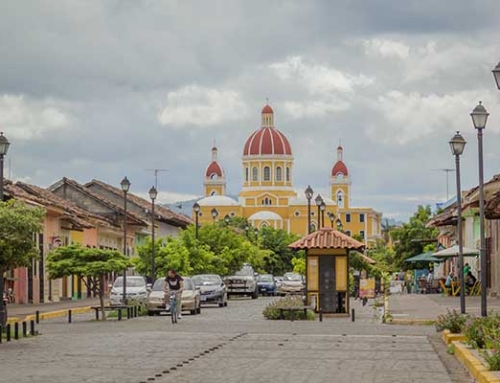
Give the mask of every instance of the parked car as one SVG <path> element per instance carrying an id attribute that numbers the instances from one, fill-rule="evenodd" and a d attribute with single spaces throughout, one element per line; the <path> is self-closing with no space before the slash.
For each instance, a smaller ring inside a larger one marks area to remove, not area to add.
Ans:
<path id="1" fill-rule="evenodd" d="M 276 290 L 278 291 L 280 287 L 282 284 L 283 280 L 283 276 L 275 276 L 274 278 L 276 285 Z"/>
<path id="2" fill-rule="evenodd" d="M 197 288 L 199 288 L 200 292 L 201 304 L 210 303 L 217 304 L 221 307 L 227 306 L 228 297 L 226 284 L 225 284 L 220 276 L 215 274 L 204 274 L 202 275 L 197 275 L 192 277 L 193 282 Z"/>
<path id="3" fill-rule="evenodd" d="M 141 276 L 127 276 L 126 281 L 126 294 L 127 300 L 133 300 L 137 301 L 142 304 L 145 304 L 147 297 L 148 292 L 146 283 L 145 279 Z M 112 305 L 118 305 L 123 303 L 123 277 L 117 277 L 112 286 L 110 294 L 110 301 Z"/>
<path id="4" fill-rule="evenodd" d="M 259 291 L 260 294 L 265 295 L 272 296 L 276 295 L 277 291 L 276 288 L 277 286 L 275 281 L 273 275 L 269 274 L 262 274 L 264 275 L 259 275 L 257 278 L 257 283 Z"/>
<path id="5" fill-rule="evenodd" d="M 227 286 L 227 293 L 229 297 L 236 295 L 245 296 L 250 296 L 254 299 L 257 299 L 259 294 L 258 290 L 258 286 L 256 281 L 253 267 L 247 264 L 248 265 L 244 265 L 240 271 L 236 272 L 234 276 L 226 277 L 225 282 Z"/>
<path id="6" fill-rule="evenodd" d="M 283 281 L 278 291 L 279 295 L 296 294 L 302 294 L 305 289 L 305 283 L 303 276 L 299 274 L 293 273 L 286 273 L 283 277 Z"/>
<path id="7" fill-rule="evenodd" d="M 191 315 L 201 314 L 201 306 L 200 291 L 195 286 L 191 278 L 183 277 L 184 281 L 184 289 L 182 293 L 182 304 L 181 311 L 189 311 Z M 165 278 L 157 279 L 147 298 L 146 303 L 147 311 L 150 316 L 164 312 L 167 312 L 165 305 L 165 302 L 163 289 L 165 282 Z"/>

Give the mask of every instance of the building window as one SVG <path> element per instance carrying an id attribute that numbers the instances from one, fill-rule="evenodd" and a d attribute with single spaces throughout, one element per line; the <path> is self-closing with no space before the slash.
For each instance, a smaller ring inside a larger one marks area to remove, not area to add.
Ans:
<path id="1" fill-rule="evenodd" d="M 365 239 L 365 232 L 366 231 L 363 230 L 359 231 L 359 233 L 360 237 L 361 235 L 361 238 Z"/>
<path id="2" fill-rule="evenodd" d="M 258 181 L 258 169 L 257 167 L 253 167 L 252 170 L 252 181 Z"/>
<path id="3" fill-rule="evenodd" d="M 343 193 L 340 189 L 337 193 L 337 203 L 338 207 L 343 208 L 344 206 L 344 198 Z"/>
<path id="4" fill-rule="evenodd" d="M 211 196 L 215 196 L 217 194 L 215 190 L 211 192 Z"/>
<path id="5" fill-rule="evenodd" d="M 272 205 L 272 200 L 269 198 L 267 197 L 262 200 L 262 205 L 263 205 L 267 206 Z"/>
<path id="6" fill-rule="evenodd" d="M 236 215 L 234 211 L 233 210 L 230 214 L 231 217 L 234 217 Z"/>
<path id="7" fill-rule="evenodd" d="M 270 167 L 266 166 L 263 171 L 264 171 L 264 177 L 263 175 L 264 181 L 270 181 L 271 178 L 270 173 Z"/>
<path id="8" fill-rule="evenodd" d="M 282 168 L 278 166 L 276 169 L 276 181 L 282 181 Z"/>
<path id="9" fill-rule="evenodd" d="M 360 213 L 359 218 L 359 222 L 361 223 L 365 222 L 365 215 L 362 213 Z"/>
<path id="10" fill-rule="evenodd" d="M 352 214 L 348 213 L 346 215 L 346 222 L 349 222 L 347 223 L 351 222 L 351 215 Z"/>
<path id="11" fill-rule="evenodd" d="M 247 183 L 249 180 L 249 169 L 247 166 L 245 169 L 245 179 Z"/>
<path id="12" fill-rule="evenodd" d="M 290 182 L 290 168 L 288 167 L 286 167 L 286 181 L 289 182 Z"/>
<path id="13" fill-rule="evenodd" d="M 351 236 L 351 232 L 349 231 L 345 231 L 345 234 L 349 236 Z"/>
<path id="14" fill-rule="evenodd" d="M 315 232 L 316 230 L 316 223 L 312 222 L 311 225 L 311 232 Z"/>
<path id="15" fill-rule="evenodd" d="M 300 216 L 300 212 L 299 211 L 295 211 L 294 214 L 297 218 L 298 217 Z"/>

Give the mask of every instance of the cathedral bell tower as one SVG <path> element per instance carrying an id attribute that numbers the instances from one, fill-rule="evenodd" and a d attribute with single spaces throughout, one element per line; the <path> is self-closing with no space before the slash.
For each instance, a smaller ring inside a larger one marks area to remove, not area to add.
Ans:
<path id="1" fill-rule="evenodd" d="M 212 160 L 207 167 L 205 172 L 204 183 L 204 191 L 205 197 L 220 195 L 218 196 L 224 196 L 226 192 L 226 180 L 225 173 L 219 163 L 217 158 L 218 150 L 215 144 L 212 150 Z"/>
<path id="2" fill-rule="evenodd" d="M 350 191 L 350 180 L 348 171 L 347 167 L 343 161 L 343 149 L 340 144 L 337 149 L 337 161 L 334 165 L 331 172 L 331 199 L 336 202 L 339 210 L 345 209 L 349 209 Z"/>

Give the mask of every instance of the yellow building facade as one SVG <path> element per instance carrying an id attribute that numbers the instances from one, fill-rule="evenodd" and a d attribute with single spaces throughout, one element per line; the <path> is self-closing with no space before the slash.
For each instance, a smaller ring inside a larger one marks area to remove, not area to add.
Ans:
<path id="1" fill-rule="evenodd" d="M 217 147 L 212 147 L 212 160 L 205 169 L 204 184 L 204 197 L 198 201 L 200 206 L 199 219 L 200 224 L 210 223 L 216 220 L 238 216 L 246 218 L 252 226 L 259 228 L 266 226 L 282 229 L 302 236 L 308 233 L 308 202 L 303 192 L 297 192 L 293 186 L 293 171 L 294 159 L 291 146 L 286 136 L 275 127 L 273 109 L 267 104 L 261 112 L 261 127 L 249 136 L 244 146 L 242 160 L 243 184 L 237 200 L 226 196 L 226 175 L 217 158 Z M 327 207 L 320 214 L 314 196 L 311 200 L 310 212 L 311 216 L 311 227 L 313 231 L 322 226 L 336 226 L 340 223 L 344 231 L 349 235 L 361 235 L 367 244 L 380 237 L 382 214 L 370 208 L 358 208 L 350 206 L 350 180 L 348 168 L 343 161 L 343 149 L 340 145 L 337 149 L 337 160 L 333 166 L 330 177 L 331 194 L 329 198 L 321 197 Z"/>

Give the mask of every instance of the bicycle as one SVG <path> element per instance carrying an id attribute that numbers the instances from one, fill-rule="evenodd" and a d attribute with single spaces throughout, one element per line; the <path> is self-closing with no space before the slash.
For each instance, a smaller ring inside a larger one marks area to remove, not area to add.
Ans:
<path id="1" fill-rule="evenodd" d="M 176 297 L 177 292 L 173 291 L 171 292 L 170 293 L 170 307 L 171 319 L 173 324 L 177 323 L 178 314 L 177 299 L 177 295 Z"/>

